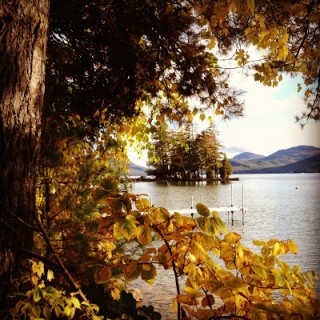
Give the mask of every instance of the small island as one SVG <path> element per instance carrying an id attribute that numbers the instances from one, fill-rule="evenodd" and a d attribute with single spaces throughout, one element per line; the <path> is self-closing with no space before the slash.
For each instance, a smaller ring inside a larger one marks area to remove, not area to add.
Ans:
<path id="1" fill-rule="evenodd" d="M 167 125 L 159 128 L 154 141 L 152 150 L 149 154 L 148 166 L 151 168 L 146 170 L 147 174 L 154 177 L 155 180 L 168 181 L 223 181 L 221 182 L 229 181 L 233 170 L 226 154 L 220 151 L 221 146 L 218 141 L 216 132 L 213 126 L 199 133 L 195 133 L 194 124 L 188 123 L 177 131 L 170 130 Z"/>

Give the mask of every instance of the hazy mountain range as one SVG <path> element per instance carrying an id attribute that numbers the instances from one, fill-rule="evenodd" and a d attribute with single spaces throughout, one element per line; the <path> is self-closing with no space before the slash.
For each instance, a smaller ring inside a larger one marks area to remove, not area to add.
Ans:
<path id="1" fill-rule="evenodd" d="M 257 154 L 249 152 L 244 152 L 230 159 L 229 160 L 232 165 L 234 174 L 247 173 L 299 173 L 320 172 L 320 148 L 312 146 L 298 146 L 288 149 L 280 150 L 267 156 Z M 147 168 L 143 166 L 137 165 L 132 162 L 129 169 L 129 175 L 134 176 L 144 176 L 146 175 L 145 171 Z"/>
<path id="2" fill-rule="evenodd" d="M 320 148 L 309 146 L 298 146 L 291 148 L 277 151 L 268 156 L 265 156 L 248 152 L 242 153 L 229 160 L 232 165 L 234 174 L 245 173 L 288 173 L 295 172 L 299 173 L 302 172 L 306 173 L 311 172 L 320 172 Z"/>

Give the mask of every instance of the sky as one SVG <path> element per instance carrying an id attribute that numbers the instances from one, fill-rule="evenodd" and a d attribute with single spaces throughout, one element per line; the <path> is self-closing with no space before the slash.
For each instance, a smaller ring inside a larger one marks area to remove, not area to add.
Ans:
<path id="1" fill-rule="evenodd" d="M 303 89 L 299 94 L 297 91 L 297 84 L 302 79 L 285 76 L 278 86 L 273 88 L 265 86 L 244 75 L 240 72 L 233 77 L 233 85 L 245 91 L 243 97 L 245 109 L 243 117 L 226 121 L 221 118 L 214 117 L 214 122 L 218 133 L 218 140 L 225 147 L 221 149 L 226 153 L 229 159 L 242 152 L 250 152 L 267 156 L 279 150 L 302 145 L 309 145 L 320 147 L 320 122 L 309 121 L 303 129 L 295 120 L 295 116 L 299 115 L 304 111 L 305 107 L 303 99 Z M 135 163 L 141 165 L 146 165 L 146 158 L 144 154 L 142 158 L 130 151 L 129 158 Z M 199 129 L 205 129 L 208 124 L 199 120 Z"/>
<path id="2" fill-rule="evenodd" d="M 247 151 L 267 156 L 279 150 L 302 145 L 309 145 L 320 147 L 320 123 L 310 120 L 303 129 L 295 120 L 295 116 L 300 115 L 305 110 L 305 106 L 303 98 L 303 89 L 299 94 L 297 91 L 297 85 L 301 79 L 285 76 L 276 88 L 266 87 L 250 78 L 239 75 L 234 82 L 235 86 L 246 91 L 243 97 L 245 105 L 244 117 L 226 122 L 221 119 L 216 119 L 215 123 L 219 134 L 219 140 L 224 147 L 229 158 L 239 153 Z"/>

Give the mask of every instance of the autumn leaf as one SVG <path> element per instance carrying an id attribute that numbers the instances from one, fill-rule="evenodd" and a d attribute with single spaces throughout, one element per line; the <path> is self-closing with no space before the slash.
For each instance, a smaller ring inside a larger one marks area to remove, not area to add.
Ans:
<path id="1" fill-rule="evenodd" d="M 152 240 L 152 235 L 150 231 L 150 228 L 146 225 L 142 225 L 138 227 L 137 234 L 137 238 L 139 242 L 143 245 L 148 245 Z"/>
<path id="2" fill-rule="evenodd" d="M 191 287 L 186 286 L 184 289 L 184 291 L 193 297 L 197 298 L 201 297 L 201 299 L 204 295 L 203 293 Z"/>
<path id="3" fill-rule="evenodd" d="M 132 260 L 128 265 L 124 267 L 124 273 L 125 279 L 129 280 L 130 281 L 137 279 L 140 275 L 142 270 L 142 266 L 140 264 L 139 265 L 137 260 Z"/>
<path id="4" fill-rule="evenodd" d="M 128 240 L 132 239 L 137 233 L 137 228 L 135 222 L 135 220 L 133 216 L 128 215 L 124 218 L 119 218 L 121 219 L 117 220 L 114 226 L 114 236 L 118 239 L 124 238 Z"/>
<path id="5" fill-rule="evenodd" d="M 140 212 L 144 212 L 148 211 L 148 210 L 151 206 L 150 201 L 148 199 L 144 198 L 138 198 L 135 203 L 136 207 Z"/>
<path id="6" fill-rule="evenodd" d="M 155 266 L 151 264 L 143 264 L 142 266 L 141 275 L 141 279 L 142 279 L 150 284 L 153 284 L 154 281 L 157 273 L 156 270 Z"/>
<path id="7" fill-rule="evenodd" d="M 189 294 L 178 294 L 176 298 L 179 303 L 181 303 L 189 305 L 195 305 L 193 306 L 197 305 L 197 302 L 194 296 Z"/>
<path id="8" fill-rule="evenodd" d="M 226 234 L 224 238 L 224 242 L 225 241 L 230 244 L 234 244 L 240 241 L 241 240 L 241 236 L 238 234 L 234 232 L 229 232 L 231 233 Z"/>
<path id="9" fill-rule="evenodd" d="M 289 251 L 294 254 L 298 254 L 298 245 L 294 242 L 292 240 L 288 240 L 287 244 L 288 242 L 288 245 Z"/>
<path id="10" fill-rule="evenodd" d="M 112 277 L 112 268 L 109 266 L 104 266 L 99 272 L 95 274 L 95 281 L 97 284 L 101 284 L 105 283 L 111 279 Z"/>
<path id="11" fill-rule="evenodd" d="M 215 299 L 213 295 L 206 295 L 206 297 L 204 297 L 201 301 L 201 306 L 205 308 L 206 307 L 210 307 L 214 305 L 215 303 Z"/>

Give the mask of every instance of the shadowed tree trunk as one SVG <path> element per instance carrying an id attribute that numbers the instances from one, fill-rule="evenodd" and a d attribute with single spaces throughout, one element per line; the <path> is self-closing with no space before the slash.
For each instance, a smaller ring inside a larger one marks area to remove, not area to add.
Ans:
<path id="1" fill-rule="evenodd" d="M 8 294 L 19 287 L 19 279 L 23 264 L 22 250 L 32 250 L 33 238 L 32 224 L 35 211 L 35 196 L 36 164 L 39 153 L 41 129 L 41 114 L 44 92 L 45 64 L 49 8 L 49 0 L 0 0 L 0 107 L 1 111 L 0 124 L 0 259 L 0 309 L 3 313 L 8 307 Z"/>

